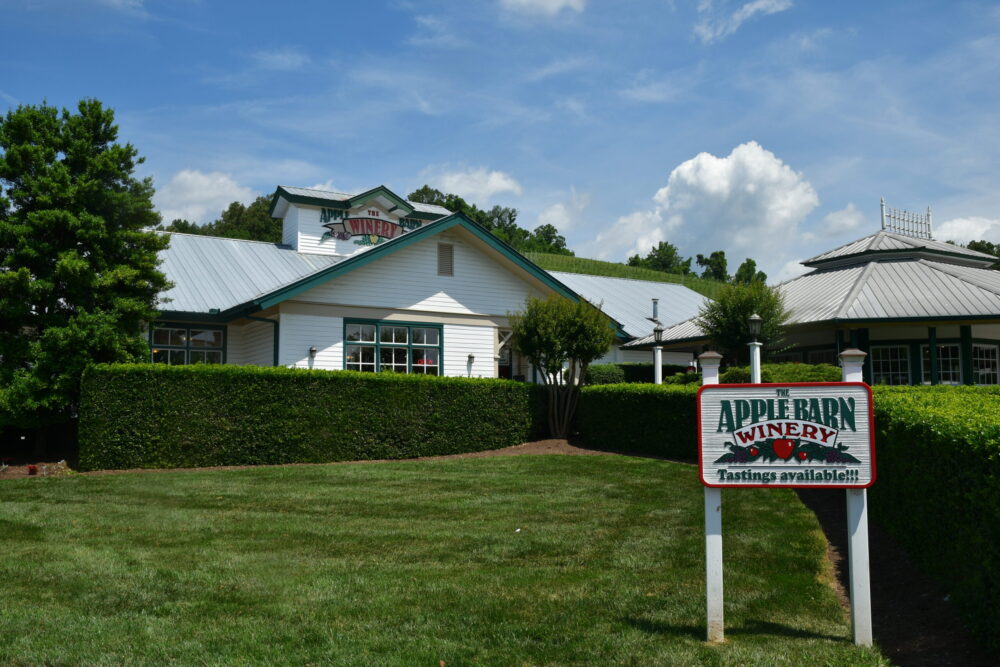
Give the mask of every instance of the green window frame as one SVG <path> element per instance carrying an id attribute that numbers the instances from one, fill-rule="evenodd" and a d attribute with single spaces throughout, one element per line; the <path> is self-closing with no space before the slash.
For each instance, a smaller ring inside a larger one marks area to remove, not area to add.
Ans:
<path id="1" fill-rule="evenodd" d="M 151 351 L 150 362 L 161 363 L 171 365 L 185 365 L 202 363 L 219 364 L 226 363 L 227 342 L 226 327 L 214 325 L 199 325 L 165 322 L 152 324 L 149 328 L 148 337 Z"/>
<path id="2" fill-rule="evenodd" d="M 365 372 L 392 372 L 443 375 L 443 325 L 431 323 L 386 321 L 357 319 L 345 319 L 343 335 L 343 369 Z"/>

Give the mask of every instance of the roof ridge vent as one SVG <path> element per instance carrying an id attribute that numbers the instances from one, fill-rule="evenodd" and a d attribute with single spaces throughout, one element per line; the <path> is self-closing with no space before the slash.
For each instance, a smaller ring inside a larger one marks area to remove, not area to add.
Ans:
<path id="1" fill-rule="evenodd" d="M 931 209 L 928 205 L 926 215 L 911 212 L 901 209 L 897 209 L 886 206 L 884 197 L 881 197 L 881 224 L 882 230 L 921 239 L 932 240 L 932 226 Z"/>

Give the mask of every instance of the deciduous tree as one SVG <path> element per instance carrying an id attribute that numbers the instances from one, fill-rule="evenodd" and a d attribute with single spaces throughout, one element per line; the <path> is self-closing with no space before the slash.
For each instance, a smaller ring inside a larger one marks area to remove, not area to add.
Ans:
<path id="1" fill-rule="evenodd" d="M 134 170 L 142 161 L 133 145 L 117 143 L 118 131 L 113 112 L 95 100 L 83 100 L 74 113 L 49 106 L 21 106 L 0 118 L 0 371 L 0 424 L 30 428 L 72 415 L 78 400 L 79 377 L 86 366 L 95 362 L 126 362 L 148 358 L 148 347 L 142 334 L 144 323 L 156 317 L 155 296 L 169 285 L 158 267 L 157 252 L 166 247 L 168 238 L 148 230 L 160 220 L 152 205 L 152 180 L 135 178 Z"/>
<path id="2" fill-rule="evenodd" d="M 763 318 L 762 330 L 757 339 L 767 347 L 773 348 L 781 344 L 785 325 L 789 316 L 779 292 L 760 281 L 754 281 L 746 285 L 736 284 L 725 285 L 719 292 L 714 301 L 707 301 L 696 316 L 696 322 L 705 334 L 724 352 L 732 357 L 737 363 L 749 357 L 747 343 L 753 339 L 749 327 L 749 317 L 755 313 Z"/>
<path id="3" fill-rule="evenodd" d="M 733 284 L 747 285 L 753 282 L 757 282 L 766 283 L 767 275 L 762 271 L 757 271 L 755 259 L 747 258 L 738 268 L 732 279 Z"/>
<path id="4" fill-rule="evenodd" d="M 540 372 L 548 390 L 548 421 L 553 437 L 567 437 L 577 405 L 580 386 L 590 363 L 604 355 L 615 339 L 610 319 L 599 310 L 585 301 L 574 302 L 562 297 L 552 295 L 549 299 L 528 298 L 525 311 L 508 315 L 513 333 L 513 348 L 527 359 Z"/>

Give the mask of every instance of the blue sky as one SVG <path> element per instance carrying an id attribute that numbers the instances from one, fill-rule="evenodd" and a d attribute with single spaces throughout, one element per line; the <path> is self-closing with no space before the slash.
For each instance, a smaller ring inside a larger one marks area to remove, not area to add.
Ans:
<path id="1" fill-rule="evenodd" d="M 918 211 L 933 206 L 936 239 L 1000 238 L 1000 8 L 986 2 L 806 2 L 802 0 L 617 0 L 425 0 L 260 3 L 201 0 L 4 0 L 0 5 L 0 108 L 41 102 L 70 107 L 83 97 L 95 97 L 116 110 L 122 136 L 148 158 L 140 173 L 153 176 L 163 216 L 209 221 L 230 201 L 271 193 L 278 183 L 353 192 L 384 184 L 404 195 L 426 182 L 484 205 L 501 204 L 519 208 L 521 225 L 556 224 L 577 254 L 618 261 L 668 239 L 686 255 L 726 249 L 732 271 L 744 256 L 753 256 L 773 280 L 797 274 L 797 261 L 879 229 L 879 196 L 893 206 Z"/>

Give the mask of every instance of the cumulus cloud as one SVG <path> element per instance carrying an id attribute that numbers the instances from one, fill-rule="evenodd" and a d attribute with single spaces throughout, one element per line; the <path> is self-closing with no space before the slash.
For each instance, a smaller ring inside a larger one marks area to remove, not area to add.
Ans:
<path id="1" fill-rule="evenodd" d="M 823 237 L 827 238 L 839 236 L 857 230 L 862 227 L 866 220 L 865 216 L 852 202 L 846 208 L 827 214 L 816 227 L 815 231 L 809 232 L 803 235 L 804 240 L 810 241 Z"/>
<path id="2" fill-rule="evenodd" d="M 974 240 L 985 240 L 994 243 L 1000 243 L 1000 219 L 991 219 L 983 217 L 966 217 L 951 219 L 938 226 L 934 231 L 935 238 L 943 240 L 949 240 L 964 244 Z"/>
<path id="3" fill-rule="evenodd" d="M 202 224 L 213 220 L 233 201 L 249 203 L 256 197 L 256 193 L 251 189 L 241 186 L 228 174 L 221 172 L 203 172 L 196 170 L 182 170 L 174 175 L 168 183 L 156 192 L 154 202 L 166 223 L 179 218 Z"/>
<path id="4" fill-rule="evenodd" d="M 270 50 L 260 50 L 252 54 L 252 58 L 259 68 L 272 71 L 295 71 L 309 64 L 311 60 L 308 55 L 296 49 L 289 48 Z"/>
<path id="5" fill-rule="evenodd" d="M 676 233 L 685 235 L 684 251 L 693 254 L 722 248 L 732 257 L 751 255 L 769 272 L 775 270 L 775 263 L 782 254 L 800 240 L 799 226 L 820 201 L 811 184 L 771 152 L 752 141 L 736 146 L 728 156 L 722 157 L 701 153 L 674 168 L 667 179 L 667 184 L 654 195 L 654 210 L 640 211 L 622 217 L 585 247 L 600 257 L 619 259 L 635 253 L 645 254 L 662 239 L 677 243 Z"/>
<path id="6" fill-rule="evenodd" d="M 736 32 L 744 22 L 758 15 L 770 15 L 789 9 L 792 5 L 791 0 L 751 0 L 732 12 L 726 10 L 716 11 L 712 2 L 701 2 L 698 7 L 699 12 L 706 17 L 694 26 L 694 31 L 702 43 L 706 44 L 723 39 Z"/>
<path id="7" fill-rule="evenodd" d="M 775 278 L 777 282 L 784 282 L 804 274 L 813 269 L 803 266 L 800 262 L 804 260 L 792 260 L 784 264 Z"/>
<path id="8" fill-rule="evenodd" d="M 523 192 L 523 188 L 515 178 L 505 172 L 479 167 L 455 171 L 440 171 L 436 173 L 425 171 L 424 175 L 428 183 L 444 192 L 456 194 L 479 205 L 485 205 L 497 194 L 508 192 L 520 196 Z"/>
<path id="9" fill-rule="evenodd" d="M 565 232 L 578 224 L 584 210 L 590 204 L 590 197 L 588 193 L 578 194 L 575 188 L 571 188 L 570 201 L 554 204 L 544 209 L 538 216 L 538 225 L 551 225 L 555 227 L 561 232 Z"/>
<path id="10" fill-rule="evenodd" d="M 553 16 L 557 14 L 564 9 L 567 9 L 578 13 L 583 11 L 586 4 L 586 0 L 500 0 L 501 6 L 509 10 L 525 13 Z"/>

